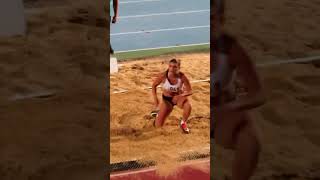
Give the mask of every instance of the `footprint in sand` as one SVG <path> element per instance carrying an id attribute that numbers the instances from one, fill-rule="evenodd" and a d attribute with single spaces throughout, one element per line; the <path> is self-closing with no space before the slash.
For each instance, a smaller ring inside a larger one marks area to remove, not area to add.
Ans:
<path id="1" fill-rule="evenodd" d="M 128 136 L 133 134 L 137 132 L 137 130 L 133 128 L 129 127 L 122 127 L 124 128 L 119 128 L 111 129 L 110 132 L 111 136 Z"/>
<path id="2" fill-rule="evenodd" d="M 26 94 L 31 93 L 31 90 L 28 88 L 23 86 L 17 85 L 12 87 L 9 89 L 13 92 L 17 94 Z"/>
<path id="3" fill-rule="evenodd" d="M 123 141 L 124 136 L 127 139 L 135 141 L 144 141 L 155 138 L 155 137 L 163 135 L 161 130 L 160 132 L 156 130 L 153 126 L 148 126 L 150 127 L 145 127 L 141 129 L 135 128 L 127 127 L 112 129 L 110 130 L 112 142 L 118 142 Z"/>
<path id="4" fill-rule="evenodd" d="M 297 119 L 296 120 L 298 127 L 302 130 L 305 137 L 306 138 L 312 143 L 315 145 L 320 146 L 320 133 L 318 129 L 320 128 L 320 124 L 318 123 L 318 119 L 316 118 L 308 117 L 304 116 Z"/>
<path id="5" fill-rule="evenodd" d="M 199 97 L 195 96 L 190 97 L 193 99 L 191 100 L 198 101 L 199 101 Z"/>
<path id="6" fill-rule="evenodd" d="M 81 62 L 80 64 L 80 68 L 83 73 L 87 75 L 93 76 L 97 78 L 104 78 L 105 76 L 105 66 L 102 64 L 97 63 L 99 62 Z"/>
<path id="7" fill-rule="evenodd" d="M 315 40 L 312 42 L 305 43 L 305 45 L 313 50 L 317 50 L 320 49 L 320 41 L 319 40 Z M 313 25 L 309 25 L 308 29 L 315 29 L 317 28 Z"/>
<path id="8" fill-rule="evenodd" d="M 319 131 L 315 130 L 312 131 L 308 130 L 306 131 L 305 131 L 304 135 L 305 135 L 307 139 L 315 145 L 319 146 L 320 148 L 320 142 L 319 138 L 320 140 L 320 135 Z"/>
<path id="9" fill-rule="evenodd" d="M 270 105 L 271 106 L 266 105 L 260 109 L 260 112 L 265 120 L 272 123 L 276 125 L 283 126 L 285 126 L 291 123 L 293 123 L 287 120 L 282 116 L 280 112 L 278 112 L 276 108 Z"/>
<path id="10" fill-rule="evenodd" d="M 89 12 L 88 10 L 84 9 L 78 9 L 77 15 L 73 16 L 70 18 L 68 20 L 69 23 L 79 24 L 89 26 L 93 26 L 102 28 L 106 28 L 107 26 L 107 20 L 105 18 L 99 17 L 92 17 Z"/>
<path id="11" fill-rule="evenodd" d="M 316 61 L 312 62 L 313 66 L 317 68 L 320 68 L 320 61 Z M 319 44 L 319 50 L 320 48 L 320 42 Z"/>
<path id="12" fill-rule="evenodd" d="M 311 106 L 320 106 L 320 94 L 318 95 L 310 95 L 298 96 L 295 98 L 299 101 Z"/>
<path id="13" fill-rule="evenodd" d="M 17 70 L 10 73 L 10 77 L 20 79 L 24 78 L 24 79 L 27 77 L 27 73 L 25 71 L 23 67 L 22 67 Z"/>
<path id="14" fill-rule="evenodd" d="M 296 173 L 284 173 L 282 174 L 272 175 L 270 179 L 288 180 L 295 179 L 299 178 L 299 175 Z"/>
<path id="15" fill-rule="evenodd" d="M 131 69 L 140 70 L 144 70 L 144 69 L 141 65 L 135 64 L 131 66 Z"/>
<path id="16" fill-rule="evenodd" d="M 40 180 L 45 179 L 49 180 L 64 179 L 72 180 L 87 179 L 95 180 L 102 179 L 104 178 L 103 171 L 103 162 L 98 161 L 96 160 L 92 160 L 92 162 L 72 162 L 68 161 L 68 163 L 59 163 L 47 165 L 42 167 L 36 171 L 29 175 L 28 179 L 33 180 Z"/>
<path id="17" fill-rule="evenodd" d="M 296 76 L 292 79 L 295 81 L 308 87 L 308 88 L 319 87 L 320 85 L 320 76 L 314 75 L 304 75 L 300 76 Z"/>
<path id="18" fill-rule="evenodd" d="M 259 10 L 264 10 L 265 8 L 265 6 L 257 4 L 256 6 L 255 4 L 255 8 Z"/>
<path id="19" fill-rule="evenodd" d="M 293 80 L 293 82 L 289 79 L 281 79 L 274 77 L 269 77 L 264 79 L 264 83 L 266 88 L 267 89 L 271 91 L 276 91 L 274 90 L 280 91 L 284 91 L 287 93 L 288 91 L 294 93 L 296 93 L 305 92 L 305 88 L 302 86 L 298 86 L 300 85 L 295 82 Z"/>

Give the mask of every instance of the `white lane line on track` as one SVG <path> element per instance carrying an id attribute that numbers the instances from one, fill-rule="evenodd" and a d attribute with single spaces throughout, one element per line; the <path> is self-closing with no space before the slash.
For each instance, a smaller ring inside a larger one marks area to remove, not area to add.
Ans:
<path id="1" fill-rule="evenodd" d="M 314 61 L 320 60 L 320 56 L 314 56 L 310 57 L 306 57 L 293 59 L 285 60 L 280 60 L 271 62 L 267 62 L 259 64 L 256 65 L 259 67 L 266 67 L 276 65 L 286 64 L 293 63 L 306 63 Z"/>
<path id="2" fill-rule="evenodd" d="M 123 1 L 118 3 L 121 4 L 126 4 L 135 3 L 150 2 L 158 2 L 162 0 L 137 0 L 135 1 Z"/>
<path id="3" fill-rule="evenodd" d="M 132 32 L 128 32 L 116 33 L 110 34 L 110 36 L 117 36 L 121 35 L 136 34 L 148 33 L 157 32 L 174 31 L 183 30 L 194 29 L 207 28 L 211 27 L 208 25 L 204 25 L 202 26 L 192 26 L 188 27 L 172 28 L 160 29 L 148 30 L 136 31 Z"/>
<path id="4" fill-rule="evenodd" d="M 206 12 L 210 12 L 210 9 L 205 9 L 203 10 L 199 10 L 183 11 L 172 12 L 162 13 L 157 13 L 147 14 L 137 15 L 125 16 L 121 16 L 117 17 L 120 19 L 135 18 L 147 17 L 160 16 L 168 15 L 185 14 L 199 13 Z"/>
<path id="5" fill-rule="evenodd" d="M 115 52 L 116 54 L 119 53 L 134 52 L 138 51 L 153 50 L 165 49 L 174 48 L 182 47 L 197 46 L 204 45 L 208 45 L 211 43 L 199 43 L 197 44 L 188 44 L 184 45 L 172 46 L 161 47 L 151 48 L 138 49 L 132 50 L 121 51 L 117 51 Z"/>

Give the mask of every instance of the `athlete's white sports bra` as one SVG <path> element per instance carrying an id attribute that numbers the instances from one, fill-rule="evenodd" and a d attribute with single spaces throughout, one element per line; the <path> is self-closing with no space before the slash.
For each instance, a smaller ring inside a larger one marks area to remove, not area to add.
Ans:
<path id="1" fill-rule="evenodd" d="M 175 92 L 175 93 L 179 92 L 182 86 L 182 82 L 181 78 L 178 78 L 178 82 L 175 84 L 174 85 L 169 82 L 168 77 L 166 74 L 166 79 L 162 86 L 163 89 L 170 92 Z"/>
<path id="2" fill-rule="evenodd" d="M 211 80 L 214 86 L 217 83 L 219 83 L 221 89 L 219 90 L 223 91 L 226 91 L 232 94 L 235 94 L 236 90 L 235 83 L 234 83 L 236 72 L 234 68 L 232 68 L 228 61 L 228 56 L 225 54 L 219 53 L 215 59 L 216 61 L 217 59 L 217 66 L 213 72 L 210 76 Z M 212 97 L 215 93 L 210 93 Z"/>
<path id="3" fill-rule="evenodd" d="M 218 83 L 220 84 L 220 90 L 224 91 L 235 92 L 235 82 L 234 84 L 236 74 L 236 70 L 229 62 L 228 57 L 229 51 L 232 45 L 235 41 L 232 37 L 226 34 L 222 34 L 222 35 L 215 39 L 214 49 L 213 58 L 216 64 L 215 63 L 215 68 L 210 76 L 211 80 L 213 84 L 214 85 Z"/>

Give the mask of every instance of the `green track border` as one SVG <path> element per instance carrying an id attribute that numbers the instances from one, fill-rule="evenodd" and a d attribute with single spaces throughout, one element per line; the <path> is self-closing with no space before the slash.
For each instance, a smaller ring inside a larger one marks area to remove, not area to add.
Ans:
<path id="1" fill-rule="evenodd" d="M 181 46 L 165 48 L 153 49 L 147 50 L 149 49 L 144 50 L 140 50 L 128 52 L 123 52 L 117 53 L 116 52 L 114 56 L 119 60 L 117 61 L 123 61 L 132 60 L 140 58 L 152 57 L 169 54 L 178 53 L 186 53 L 205 52 L 209 52 L 210 50 L 210 44 L 203 44 L 205 45 L 201 45 Z"/>

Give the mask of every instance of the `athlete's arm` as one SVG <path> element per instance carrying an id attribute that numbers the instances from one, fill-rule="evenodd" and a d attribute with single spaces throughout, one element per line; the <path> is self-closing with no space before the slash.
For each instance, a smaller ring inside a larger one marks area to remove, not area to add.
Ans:
<path id="1" fill-rule="evenodd" d="M 155 107 L 158 107 L 159 101 L 157 95 L 157 86 L 159 86 L 163 80 L 164 76 L 162 72 L 160 75 L 158 75 L 156 79 L 154 79 L 152 86 L 152 97 L 153 95 L 154 103 Z"/>
<path id="2" fill-rule="evenodd" d="M 193 94 L 192 89 L 190 82 L 186 76 L 184 75 L 183 74 L 181 78 L 185 88 L 182 94 L 178 95 L 181 96 L 189 96 Z"/>
<path id="3" fill-rule="evenodd" d="M 262 84 L 258 76 L 255 65 L 254 64 L 251 60 L 247 53 L 245 51 L 238 43 L 234 43 L 233 47 L 231 49 L 230 56 L 230 60 L 234 60 L 234 62 L 233 62 L 236 67 L 237 71 L 237 76 L 239 76 L 243 80 L 247 90 L 246 94 L 240 97 L 239 98 L 239 99 L 229 103 L 226 105 L 230 108 L 234 110 L 243 110 L 255 108 L 265 103 L 265 97 L 263 91 Z"/>

